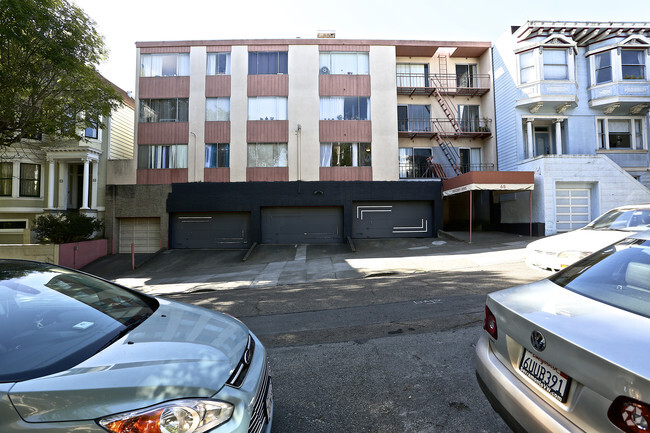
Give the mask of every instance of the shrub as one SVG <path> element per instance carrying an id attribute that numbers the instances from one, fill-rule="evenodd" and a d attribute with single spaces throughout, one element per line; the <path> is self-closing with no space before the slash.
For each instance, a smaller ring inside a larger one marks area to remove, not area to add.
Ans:
<path id="1" fill-rule="evenodd" d="M 65 243 L 77 242 L 90 239 L 94 233 L 103 229 L 103 223 L 95 218 L 79 214 L 61 214 L 57 215 L 51 214 L 48 214 L 37 217 L 35 220 L 34 231 L 37 239 L 41 242 L 48 242 L 60 244 Z"/>

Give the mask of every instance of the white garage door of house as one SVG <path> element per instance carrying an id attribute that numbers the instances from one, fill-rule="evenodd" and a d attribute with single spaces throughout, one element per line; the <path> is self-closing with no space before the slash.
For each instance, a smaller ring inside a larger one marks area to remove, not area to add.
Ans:
<path id="1" fill-rule="evenodd" d="M 585 226 L 592 220 L 591 216 L 590 189 L 572 188 L 558 188 L 556 191 L 556 222 L 557 232 L 565 232 L 577 229 Z"/>
<path id="2" fill-rule="evenodd" d="M 160 228 L 160 218 L 119 218 L 119 225 L 120 234 L 119 239 L 119 253 L 131 253 L 131 244 L 134 244 L 136 253 L 152 253 L 160 250 L 160 241 L 161 237 Z"/>

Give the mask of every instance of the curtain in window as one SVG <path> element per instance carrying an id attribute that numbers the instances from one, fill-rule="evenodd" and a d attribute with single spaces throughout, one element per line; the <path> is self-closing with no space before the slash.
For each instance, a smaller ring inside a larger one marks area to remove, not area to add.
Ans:
<path id="1" fill-rule="evenodd" d="M 169 168 L 187 168 L 187 145 L 172 145 L 170 151 L 170 159 Z"/>
<path id="2" fill-rule="evenodd" d="M 205 149 L 205 168 L 225 167 L 229 167 L 229 143 L 220 143 L 218 144 L 206 144 Z"/>
<path id="3" fill-rule="evenodd" d="M 356 53 L 336 53 L 331 56 L 332 68 L 330 73 L 337 74 L 357 74 L 358 66 L 357 61 L 357 57 Z"/>
<path id="4" fill-rule="evenodd" d="M 2 162 L 0 165 L 0 196 L 12 196 L 12 187 L 13 167 L 13 163 L 9 162 Z"/>
<path id="5" fill-rule="evenodd" d="M 287 120 L 288 104 L 286 97 L 250 97 L 248 101 L 248 120 Z"/>
<path id="6" fill-rule="evenodd" d="M 230 99 L 225 97 L 221 98 L 206 98 L 206 121 L 230 121 Z"/>
<path id="7" fill-rule="evenodd" d="M 231 63 L 230 53 L 208 53 L 207 58 L 207 75 L 230 75 L 230 67 Z"/>
<path id="8" fill-rule="evenodd" d="M 323 167 L 329 167 L 331 166 L 332 154 L 332 143 L 321 143 L 320 148 L 320 166 Z"/>
<path id="9" fill-rule="evenodd" d="M 479 122 L 479 106 L 473 105 L 459 105 L 458 107 L 460 123 L 461 130 L 468 132 L 475 132 L 478 130 Z"/>
<path id="10" fill-rule="evenodd" d="M 344 111 L 345 97 L 320 97 L 320 120 L 344 120 Z"/>
<path id="11" fill-rule="evenodd" d="M 40 165 L 36 164 L 20 164 L 20 196 L 31 197 L 38 197 L 40 194 Z"/>
<path id="12" fill-rule="evenodd" d="M 596 84 L 612 81 L 611 61 L 610 52 L 608 51 L 594 56 L 595 71 L 596 79 Z"/>
<path id="13" fill-rule="evenodd" d="M 623 79 L 643 79 L 645 75 L 645 51 L 641 50 L 622 50 L 621 55 L 622 69 Z"/>
<path id="14" fill-rule="evenodd" d="M 629 120 L 608 120 L 609 142 L 609 148 L 631 148 L 631 126 Z"/>
<path id="15" fill-rule="evenodd" d="M 177 57 L 178 58 L 176 76 L 190 76 L 190 60 L 189 53 L 184 53 L 182 54 L 178 54 Z"/>
<path id="16" fill-rule="evenodd" d="M 642 134 L 642 122 L 639 118 L 634 120 L 635 133 L 634 148 L 639 150 L 644 148 L 643 145 Z"/>

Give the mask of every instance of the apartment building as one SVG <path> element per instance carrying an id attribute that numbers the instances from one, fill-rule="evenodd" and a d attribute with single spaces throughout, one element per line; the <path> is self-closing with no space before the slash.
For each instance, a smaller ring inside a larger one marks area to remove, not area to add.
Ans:
<path id="1" fill-rule="evenodd" d="M 350 238 L 433 237 L 443 225 L 443 180 L 477 170 L 496 169 L 496 144 L 492 133 L 494 108 L 491 85 L 490 43 L 380 40 L 299 39 L 153 42 L 137 42 L 136 129 L 137 157 L 111 175 L 108 196 L 111 212 L 107 220 L 107 235 L 118 239 L 119 251 L 154 251 L 160 248 L 243 248 L 254 243 L 338 243 Z"/>
<path id="2" fill-rule="evenodd" d="M 100 219 L 104 219 L 108 162 L 133 159 L 135 102 L 126 92 L 116 87 L 124 102 L 106 119 L 101 119 L 81 133 L 84 139 L 80 141 L 63 139 L 40 134 L 0 150 L 0 244 L 24 244 L 35 243 L 31 231 L 34 219 L 45 213 L 79 212 Z"/>
<path id="3" fill-rule="evenodd" d="M 649 180 L 648 136 L 650 97 L 650 79 L 647 74 L 650 61 L 650 24 L 634 22 L 561 22 L 529 21 L 502 36 L 493 47 L 498 161 L 500 170 L 531 171 L 535 173 L 535 191 L 533 195 L 532 212 L 536 233 L 547 235 L 580 228 L 602 213 L 616 206 L 650 201 Z M 527 202 L 517 199 L 517 193 L 500 196 L 502 221 L 515 225 L 528 220 L 529 211 Z"/>

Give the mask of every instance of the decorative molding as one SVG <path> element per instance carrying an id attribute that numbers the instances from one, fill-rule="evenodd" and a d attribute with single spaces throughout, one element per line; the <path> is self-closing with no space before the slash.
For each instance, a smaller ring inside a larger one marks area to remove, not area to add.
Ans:
<path id="1" fill-rule="evenodd" d="M 647 104 L 639 104 L 632 106 L 630 109 L 630 114 L 634 115 L 638 115 L 639 114 L 647 109 L 649 105 Z"/>
<path id="2" fill-rule="evenodd" d="M 572 106 L 572 104 L 570 103 L 564 103 L 555 107 L 557 113 L 560 114 L 564 114 L 566 110 Z"/>
<path id="3" fill-rule="evenodd" d="M 619 103 L 613 103 L 603 108 L 603 113 L 607 115 L 611 114 L 615 109 L 619 108 L 621 104 Z"/>
<path id="4" fill-rule="evenodd" d="M 530 113 L 533 114 L 537 113 L 542 107 L 543 106 L 543 102 L 539 102 L 529 108 Z"/>

